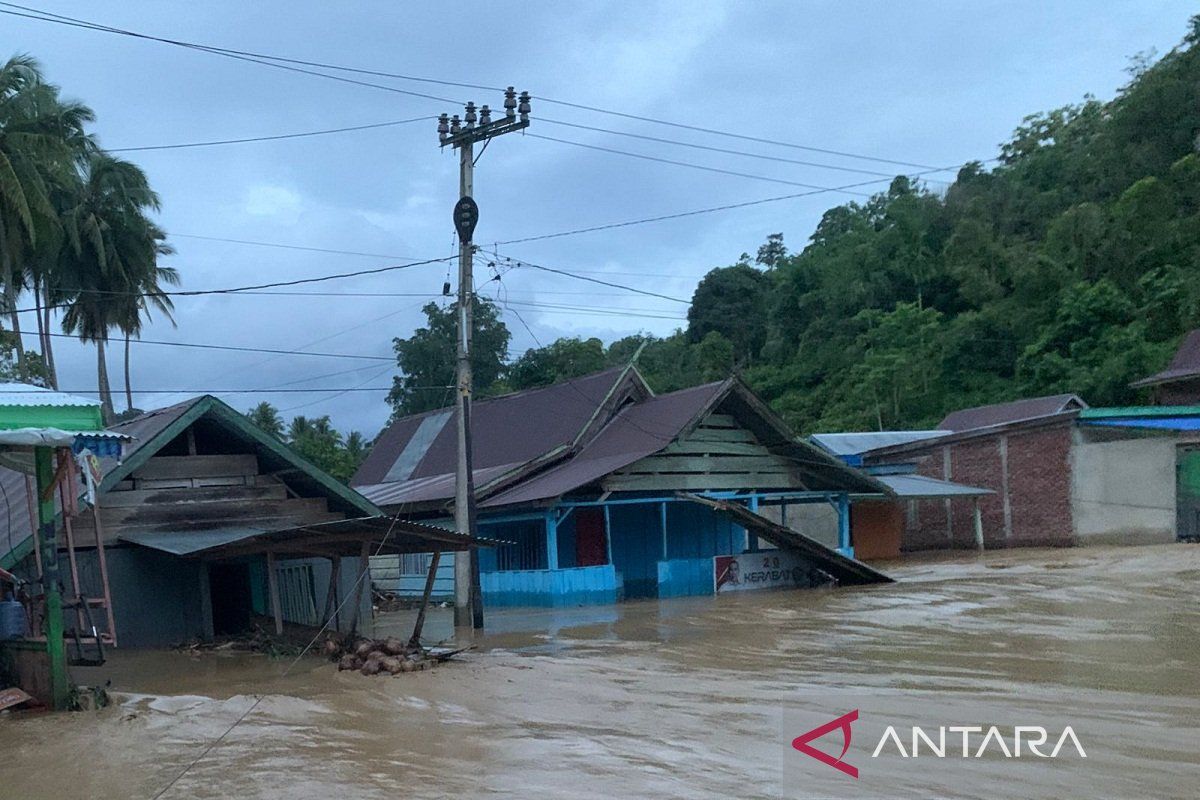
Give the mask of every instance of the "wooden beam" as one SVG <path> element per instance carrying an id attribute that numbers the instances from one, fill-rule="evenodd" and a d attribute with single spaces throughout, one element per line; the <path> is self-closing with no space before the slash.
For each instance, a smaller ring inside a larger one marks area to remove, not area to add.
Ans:
<path id="1" fill-rule="evenodd" d="M 360 552 L 358 578 L 356 583 L 355 600 L 350 623 L 350 630 L 352 634 L 357 632 L 358 623 L 361 610 L 364 585 L 369 582 L 369 568 L 370 542 L 363 540 Z"/>
<path id="2" fill-rule="evenodd" d="M 330 579 L 327 594 L 325 609 L 323 615 L 323 624 L 328 625 L 332 615 L 333 621 L 333 628 L 336 632 L 340 627 L 339 615 L 340 607 L 337 600 L 341 560 L 340 556 L 330 556 L 331 566 Z"/>
<path id="3" fill-rule="evenodd" d="M 282 635 L 283 629 L 282 611 L 279 592 L 278 579 L 276 572 L 276 561 L 274 551 L 267 551 L 267 565 L 270 599 L 275 625 L 275 631 L 277 635 Z"/>
<path id="4" fill-rule="evenodd" d="M 434 550 L 432 556 L 425 584 L 421 603 L 409 643 L 410 648 L 419 648 L 428 605 L 434 584 L 440 560 L 440 550 Z"/>

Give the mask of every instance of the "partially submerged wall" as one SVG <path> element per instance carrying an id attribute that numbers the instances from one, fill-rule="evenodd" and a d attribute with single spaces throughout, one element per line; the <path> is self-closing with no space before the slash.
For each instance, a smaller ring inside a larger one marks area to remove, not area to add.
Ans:
<path id="1" fill-rule="evenodd" d="M 1175 541 L 1176 535 L 1176 450 L 1178 442 L 1174 436 L 1148 435 L 1097 429 L 1079 429 L 1075 434 L 1071 491 L 1071 502 L 1076 534 L 1080 543 L 1096 544 L 1103 543 L 1139 544 Z"/>

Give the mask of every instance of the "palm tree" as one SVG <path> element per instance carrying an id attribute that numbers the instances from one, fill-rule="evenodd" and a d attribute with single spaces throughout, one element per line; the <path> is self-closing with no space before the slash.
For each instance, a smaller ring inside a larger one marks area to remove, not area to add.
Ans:
<path id="1" fill-rule="evenodd" d="M 248 412 L 247 417 L 262 430 L 278 438 L 283 438 L 283 422 L 276 408 L 267 401 L 263 401 Z"/>
<path id="2" fill-rule="evenodd" d="M 63 330 L 97 346 L 98 385 L 104 414 L 111 419 L 113 404 L 105 351 L 111 330 L 118 328 L 131 332 L 140 328 L 140 309 L 129 308 L 139 300 L 131 295 L 135 287 L 145 287 L 177 279 L 160 273 L 156 258 L 163 252 L 162 231 L 147 218 L 147 211 L 157 211 L 160 203 L 139 166 L 105 153 L 92 153 L 83 167 L 78 193 L 61 217 L 66 240 L 61 250 L 57 280 L 59 288 L 70 304 L 63 317 Z M 170 303 L 158 289 L 149 303 L 169 313 Z M 133 311 L 137 311 L 139 322 L 133 325 Z"/>
<path id="3" fill-rule="evenodd" d="M 15 336 L 19 375 L 26 379 L 28 372 L 16 302 L 25 286 L 32 281 L 39 307 L 42 295 L 37 291 L 47 284 L 36 266 L 44 262 L 57 230 L 57 215 L 52 200 L 52 190 L 59 181 L 71 181 L 76 160 L 93 148 L 83 126 L 94 118 L 92 111 L 82 104 L 60 100 L 58 88 L 45 82 L 36 59 L 18 54 L 0 66 L 0 278 L 3 282 L 3 298 Z M 37 317 L 39 337 L 49 372 L 50 354 L 47 334 L 48 308 L 44 317 L 40 308 Z"/>
<path id="4" fill-rule="evenodd" d="M 150 309 L 157 309 L 174 327 L 173 302 L 162 286 L 177 286 L 181 280 L 176 268 L 160 266 L 153 260 L 129 265 L 135 272 L 123 276 L 125 294 L 113 296 L 113 300 L 117 305 L 116 324 L 124 336 L 124 373 L 127 410 L 133 410 L 130 362 L 130 342 L 132 337 L 140 338 L 143 322 L 150 322 Z M 156 225 L 143 218 L 147 234 L 155 243 L 154 251 L 155 257 L 173 254 L 175 249 L 165 243 L 166 234 Z"/>

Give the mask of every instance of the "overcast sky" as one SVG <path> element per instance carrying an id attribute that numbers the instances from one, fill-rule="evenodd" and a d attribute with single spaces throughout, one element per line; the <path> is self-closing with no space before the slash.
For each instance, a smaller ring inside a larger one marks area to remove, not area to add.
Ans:
<path id="1" fill-rule="evenodd" d="M 1179 42 L 1196 4 L 1183 0 L 1020 2 L 761 2 L 499 3 L 93 2 L 37 4 L 44 10 L 168 38 L 325 63 L 488 86 L 514 85 L 535 95 L 531 133 L 772 179 L 732 176 L 638 159 L 517 134 L 497 138 L 478 163 L 474 187 L 482 215 L 474 240 L 490 251 L 490 243 L 806 191 L 792 183 L 828 187 L 885 177 L 693 149 L 551 124 L 550 119 L 870 172 L 893 173 L 907 168 L 682 130 L 538 101 L 539 96 L 812 147 L 938 167 L 991 157 L 1024 115 L 1078 101 L 1088 92 L 1106 100 L 1125 82 L 1128 56 L 1153 48 L 1162 54 Z M 144 167 L 163 201 L 162 215 L 186 289 L 207 289 L 293 279 L 448 256 L 454 248 L 450 212 L 458 193 L 456 157 L 439 151 L 434 121 L 294 140 L 125 153 Z M 40 59 L 50 80 L 95 109 L 100 144 L 118 148 L 282 134 L 393 121 L 460 110 L 454 104 L 293 73 L 173 46 L 0 15 L 0 56 L 26 51 Z M 418 308 L 441 293 L 445 264 L 300 287 L 296 291 L 428 294 L 424 297 L 252 295 L 177 299 L 177 328 L 154 323 L 144 338 L 390 357 L 392 336 L 406 336 L 424 320 Z M 500 254 L 688 299 L 699 277 L 780 231 L 793 249 L 801 248 L 824 209 L 855 196 L 829 193 L 715 213 L 497 248 Z M 520 267 L 481 287 L 488 296 L 502 290 L 533 332 L 507 311 L 513 355 L 562 335 L 598 336 L 607 341 L 641 330 L 665 335 L 682 323 L 685 306 Z M 147 390 L 388 387 L 394 371 L 387 362 L 217 352 L 135 343 L 133 385 Z M 343 394 L 220 394 L 240 410 L 270 399 L 286 416 L 330 414 L 338 428 L 374 435 L 390 413 L 381 391 Z M 55 349 L 64 390 L 95 386 L 95 350 L 59 339 Z M 502 96 L 490 91 L 337 73 L 453 100 L 502 105 Z M 361 252 L 356 256 L 218 242 L 197 236 Z M 142 393 L 134 401 L 145 409 L 180 398 Z M 109 363 L 115 386 L 122 382 L 119 347 Z M 490 277 L 487 256 L 477 261 L 479 279 Z"/>

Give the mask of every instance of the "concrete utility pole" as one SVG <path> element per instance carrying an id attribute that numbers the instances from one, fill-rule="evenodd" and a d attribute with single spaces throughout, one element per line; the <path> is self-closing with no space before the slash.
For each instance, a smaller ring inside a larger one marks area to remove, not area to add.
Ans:
<path id="1" fill-rule="evenodd" d="M 456 306 L 458 315 L 456 412 L 458 436 L 458 451 L 454 513 L 456 530 L 476 536 L 471 429 L 471 400 L 473 389 L 471 338 L 473 330 L 473 246 L 471 238 L 478 219 L 478 207 L 473 198 L 473 144 L 484 141 L 484 149 L 490 138 L 529 127 L 530 95 L 523 91 L 518 98 L 513 86 L 505 91 L 505 117 L 492 122 L 490 108 L 484 104 L 477 112 L 474 102 L 466 103 L 464 117 L 440 115 L 438 126 L 440 144 L 460 150 L 460 198 L 454 209 L 454 222 L 460 241 L 459 275 Z M 455 626 L 483 628 L 483 613 L 477 555 L 474 549 L 455 553 Z"/>

